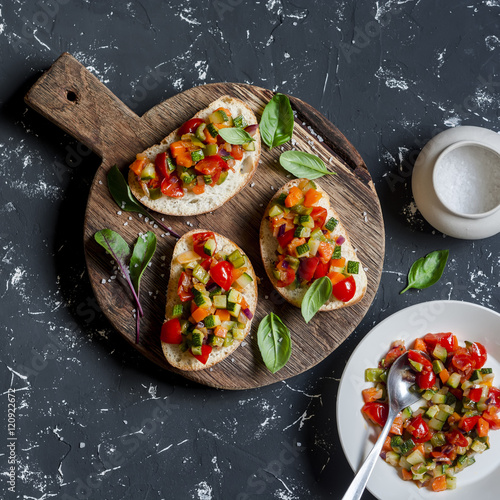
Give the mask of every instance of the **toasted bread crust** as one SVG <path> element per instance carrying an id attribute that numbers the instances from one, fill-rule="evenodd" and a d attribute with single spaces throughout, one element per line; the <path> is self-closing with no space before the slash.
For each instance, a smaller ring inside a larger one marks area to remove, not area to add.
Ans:
<path id="1" fill-rule="evenodd" d="M 224 184 L 206 187 L 205 193 L 198 195 L 188 192 L 181 198 L 172 198 L 163 196 L 157 200 L 152 200 L 145 195 L 134 173 L 129 170 L 128 181 L 130 188 L 135 198 L 141 203 L 154 211 L 168 215 L 181 216 L 190 216 L 210 212 L 218 208 L 228 201 L 243 189 L 253 176 L 259 163 L 261 148 L 260 133 L 258 129 L 254 135 L 255 143 L 255 152 L 245 152 L 243 159 L 236 162 L 234 173 L 230 171 Z M 206 119 L 216 108 L 223 107 L 230 109 L 232 116 L 243 115 L 249 124 L 257 124 L 257 118 L 248 105 L 240 100 L 226 95 L 213 102 L 206 108 L 195 114 L 193 118 L 199 118 Z M 174 141 L 179 140 L 177 128 L 159 143 L 142 152 L 153 162 L 156 155 L 167 150 Z"/>
<path id="2" fill-rule="evenodd" d="M 227 347 L 214 349 L 205 365 L 200 362 L 189 352 L 180 352 L 179 345 L 169 344 L 162 342 L 162 350 L 168 362 L 176 368 L 186 371 L 195 371 L 207 369 L 222 361 L 238 348 L 244 340 L 234 340 L 232 345 Z M 168 320 L 172 312 L 174 305 L 181 303 L 177 293 L 178 282 L 182 271 L 182 266 L 176 261 L 176 257 L 182 253 L 192 248 L 192 235 L 199 232 L 210 231 L 206 229 L 197 229 L 184 234 L 178 241 L 174 249 L 172 259 L 170 276 L 167 295 L 165 314 Z M 258 299 L 257 278 L 251 262 L 247 272 L 253 279 L 253 283 L 247 286 L 243 294 L 253 315 L 255 313 Z M 214 232 L 218 251 L 232 252 L 237 249 L 244 255 L 246 255 L 244 251 L 237 245 L 226 237 Z M 251 328 L 252 321 L 249 320 L 244 331 L 245 339 Z"/>
<path id="3" fill-rule="evenodd" d="M 278 293 L 286 300 L 293 305 L 300 308 L 303 297 L 308 288 L 299 288 L 295 290 L 289 290 L 283 287 L 277 287 L 278 280 L 273 276 L 273 264 L 276 258 L 277 241 L 270 230 L 267 215 L 274 199 L 280 196 L 281 193 L 286 192 L 293 186 L 298 186 L 303 179 L 294 179 L 283 186 L 278 190 L 270 201 L 264 213 L 260 228 L 260 248 L 262 258 L 266 272 L 272 284 Z M 346 260 L 359 260 L 349 239 L 348 235 L 335 211 L 331 208 L 329 196 L 316 182 L 317 188 L 323 195 L 318 205 L 327 209 L 328 213 L 328 218 L 335 217 L 339 222 L 333 233 L 337 236 L 344 235 L 345 241 L 343 244 L 343 255 L 346 256 Z M 359 274 L 353 276 L 356 283 L 356 294 L 349 302 L 345 303 L 336 299 L 333 296 L 318 310 L 323 311 L 329 311 L 353 305 L 360 301 L 365 295 L 367 287 L 367 276 L 360 262 Z"/>

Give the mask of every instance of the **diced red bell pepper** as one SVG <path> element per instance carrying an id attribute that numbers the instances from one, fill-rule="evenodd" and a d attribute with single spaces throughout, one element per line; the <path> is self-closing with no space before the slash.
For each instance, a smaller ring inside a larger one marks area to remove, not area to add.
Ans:
<path id="1" fill-rule="evenodd" d="M 482 396 L 482 388 L 478 387 L 476 388 L 474 388 L 470 389 L 468 398 L 476 403 L 479 402 Z"/>
<path id="2" fill-rule="evenodd" d="M 179 319 L 175 318 L 176 319 L 171 319 L 164 323 L 163 323 L 161 331 L 161 341 L 166 343 L 173 344 L 181 344 L 183 340 L 181 331 L 181 327 Z"/>
<path id="3" fill-rule="evenodd" d="M 199 126 L 203 123 L 204 123 L 204 120 L 199 118 L 192 118 L 184 123 L 179 129 L 178 132 L 179 137 L 188 133 L 194 133 Z"/>
<path id="4" fill-rule="evenodd" d="M 161 185 L 161 192 L 168 197 L 179 198 L 184 196 L 184 192 L 182 187 L 182 183 L 175 173 L 168 178 L 163 178 Z"/>
<path id="5" fill-rule="evenodd" d="M 167 152 L 158 153 L 155 159 L 155 169 L 157 173 L 161 179 L 165 178 L 169 178 L 170 174 L 169 173 L 167 162 Z"/>
<path id="6" fill-rule="evenodd" d="M 387 420 L 388 414 L 388 406 L 386 403 L 372 402 L 368 402 L 370 403 L 365 403 L 361 410 L 364 416 L 366 417 L 374 423 L 379 425 L 384 426 Z"/>
<path id="7" fill-rule="evenodd" d="M 314 207 L 310 215 L 311 215 L 312 218 L 315 224 L 315 228 L 322 228 L 324 225 L 326 221 L 327 214 L 327 210 L 325 208 L 321 207 Z"/>
<path id="8" fill-rule="evenodd" d="M 451 444 L 454 445 L 461 447 L 465 447 L 468 446 L 468 442 L 466 438 L 459 430 L 455 429 L 453 430 L 445 433 L 446 440 Z"/>
<path id="9" fill-rule="evenodd" d="M 480 417 L 478 416 L 475 416 L 471 417 L 462 417 L 459 423 L 458 427 L 466 432 L 470 432 L 476 425 Z"/>
<path id="10" fill-rule="evenodd" d="M 212 351 L 212 346 L 211 346 L 204 344 L 201 347 L 202 353 L 201 355 L 197 355 L 193 354 L 194 357 L 203 364 L 206 364 L 210 355 Z"/>
<path id="11" fill-rule="evenodd" d="M 316 269 L 313 277 L 314 279 L 318 279 L 325 276 L 328 273 L 329 263 L 326 263 L 318 262 L 318 265 Z"/>
<path id="12" fill-rule="evenodd" d="M 280 247 L 285 248 L 292 241 L 294 237 L 295 229 L 291 229 L 287 231 L 282 235 L 283 236 L 278 237 L 278 242 L 280 246 Z"/>
<path id="13" fill-rule="evenodd" d="M 199 255 L 205 258 L 208 256 L 204 251 L 204 246 L 206 242 L 210 239 L 216 241 L 214 233 L 209 231 L 205 232 L 200 232 L 193 234 L 193 250 Z"/>
<path id="14" fill-rule="evenodd" d="M 424 335 L 424 340 L 428 346 L 429 352 L 432 352 L 437 344 L 441 345 L 442 347 L 446 348 L 447 352 L 454 352 L 458 346 L 458 341 L 455 335 L 450 332 L 447 333 L 429 334 Z"/>
<path id="15" fill-rule="evenodd" d="M 314 275 L 320 259 L 314 256 L 313 257 L 305 258 L 300 259 L 300 263 L 299 267 L 298 272 L 299 279 L 307 282 L 311 281 Z"/>

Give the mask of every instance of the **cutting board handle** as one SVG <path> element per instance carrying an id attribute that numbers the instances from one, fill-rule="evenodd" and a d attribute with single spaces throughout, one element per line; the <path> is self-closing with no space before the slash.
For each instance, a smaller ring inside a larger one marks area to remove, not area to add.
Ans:
<path id="1" fill-rule="evenodd" d="M 116 156 L 117 148 L 121 148 L 121 156 L 134 156 L 142 142 L 139 138 L 144 125 L 139 117 L 134 113 L 76 59 L 68 53 L 63 53 L 29 90 L 25 97 L 25 102 L 31 107 L 74 137 L 103 158 Z"/>

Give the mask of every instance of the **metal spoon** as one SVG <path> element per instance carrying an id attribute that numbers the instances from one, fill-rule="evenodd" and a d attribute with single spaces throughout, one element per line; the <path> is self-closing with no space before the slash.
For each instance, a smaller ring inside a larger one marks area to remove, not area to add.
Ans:
<path id="1" fill-rule="evenodd" d="M 371 451 L 359 470 L 342 500 L 356 500 L 360 499 L 368 481 L 395 418 L 400 411 L 418 401 L 422 396 L 416 392 L 410 392 L 410 388 L 415 382 L 415 376 L 409 369 L 407 357 L 407 352 L 398 358 L 392 365 L 389 371 L 387 382 L 388 404 L 389 408 L 387 421 Z"/>

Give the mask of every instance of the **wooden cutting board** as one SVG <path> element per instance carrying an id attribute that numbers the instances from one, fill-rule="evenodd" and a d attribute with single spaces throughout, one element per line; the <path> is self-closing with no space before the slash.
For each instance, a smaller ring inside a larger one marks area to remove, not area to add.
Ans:
<path id="1" fill-rule="evenodd" d="M 163 357 L 159 336 L 163 319 L 171 256 L 176 240 L 169 236 L 161 237 L 163 231 L 148 224 L 136 214 L 122 213 L 109 194 L 105 174 L 114 163 L 125 172 L 137 153 L 158 142 L 199 110 L 226 93 L 247 102 L 259 119 L 265 105 L 274 94 L 269 90 L 245 84 L 215 83 L 189 89 L 162 102 L 139 118 L 69 53 L 64 53 L 35 84 L 25 97 L 26 103 L 102 157 L 102 162 L 95 175 L 88 199 L 84 227 L 84 247 L 90 280 L 99 304 L 115 329 L 146 357 L 167 370 L 176 371 L 187 378 L 209 386 L 227 389 L 245 389 L 264 386 L 299 374 L 319 363 L 345 340 L 365 315 L 375 296 L 381 276 L 384 254 L 384 227 L 380 205 L 369 173 L 360 155 L 339 131 L 317 111 L 300 99 L 289 97 L 296 113 L 294 137 L 297 149 L 317 154 L 337 176 L 325 176 L 318 181 L 328 193 L 348 232 L 363 264 L 367 268 L 368 284 L 367 294 L 361 302 L 351 307 L 327 313 L 319 313 L 308 325 L 303 321 L 300 310 L 283 301 L 270 285 L 261 261 L 258 242 L 259 228 L 265 207 L 275 191 L 290 179 L 278 163 L 281 148 L 268 149 L 264 144 L 260 165 L 250 185 L 213 214 L 185 217 L 165 217 L 165 223 L 181 234 L 193 228 L 215 230 L 231 238 L 247 252 L 260 279 L 258 307 L 250 338 L 228 358 L 211 369 L 195 372 L 182 372 L 171 368 Z M 94 240 L 94 233 L 104 228 L 110 228 L 120 233 L 132 247 L 139 232 L 154 231 L 158 239 L 158 248 L 150 268 L 145 271 L 141 287 L 141 301 L 146 315 L 142 318 L 140 343 L 135 344 L 135 322 L 132 312 L 134 306 L 130 291 L 121 278 L 102 284 L 113 273 L 110 258 Z M 272 310 L 279 315 L 292 332 L 293 352 L 288 364 L 276 374 L 271 374 L 263 364 L 255 337 L 259 320 Z M 291 149 L 287 143 L 282 149 Z"/>

